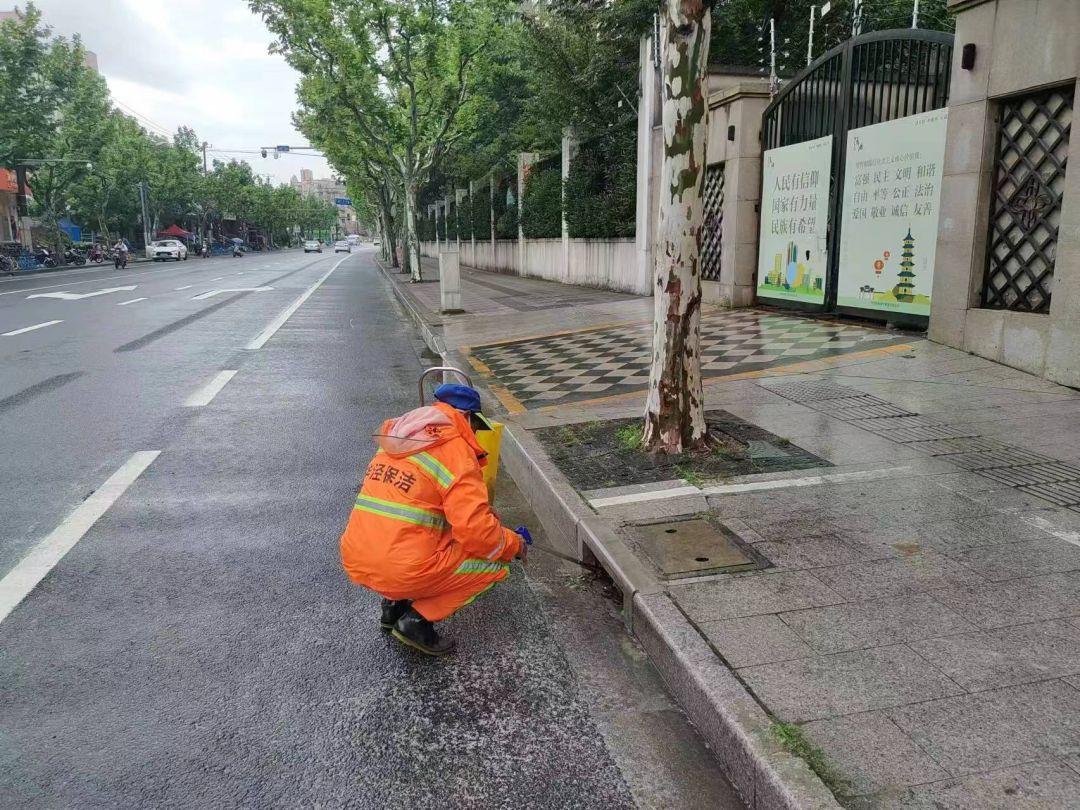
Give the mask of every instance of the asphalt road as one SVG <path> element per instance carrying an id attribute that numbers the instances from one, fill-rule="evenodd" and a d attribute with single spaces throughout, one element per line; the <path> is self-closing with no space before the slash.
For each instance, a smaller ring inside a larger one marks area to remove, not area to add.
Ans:
<path id="1" fill-rule="evenodd" d="M 561 563 L 538 560 L 447 623 L 460 646 L 452 658 L 435 661 L 406 650 L 377 629 L 377 597 L 349 584 L 340 568 L 336 546 L 380 420 L 413 407 L 423 350 L 366 251 L 346 257 L 289 253 L 47 275 L 0 282 L 0 617 L 0 748 L 0 807 L 470 807 L 587 808 L 740 806 L 683 715 L 671 704 L 655 671 L 622 629 L 607 585 Z M 500 508 L 507 521 L 535 522 L 509 479 L 500 482 Z"/>

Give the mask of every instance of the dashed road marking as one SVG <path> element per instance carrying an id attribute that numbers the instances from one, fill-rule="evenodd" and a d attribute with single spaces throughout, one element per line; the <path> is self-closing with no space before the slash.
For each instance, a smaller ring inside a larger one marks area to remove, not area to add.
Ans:
<path id="1" fill-rule="evenodd" d="M 148 299 L 147 297 L 138 297 L 140 298 L 131 299 L 123 302 L 119 302 L 117 306 L 124 306 Z"/>
<path id="2" fill-rule="evenodd" d="M 204 385 L 193 393 L 184 403 L 185 407 L 200 407 L 208 405 L 232 378 L 237 374 L 237 370 L 225 370 L 220 372 Z"/>
<path id="3" fill-rule="evenodd" d="M 0 623 L 30 593 L 138 478 L 161 452 L 155 451 L 137 451 L 99 488 L 72 512 L 61 524 L 42 540 L 12 569 L 0 581 Z"/>
<path id="4" fill-rule="evenodd" d="M 49 321 L 18 329 L 3 333 L 2 336 L 9 337 L 15 336 L 43 328 L 64 322 L 61 320 L 51 320 Z"/>
<path id="5" fill-rule="evenodd" d="M 350 257 L 346 256 L 338 261 L 321 277 L 271 322 L 269 326 L 245 347 L 249 350 L 256 350 L 261 348 L 284 324 L 295 312 L 326 280 L 341 264 Z"/>
<path id="6" fill-rule="evenodd" d="M 173 289 L 175 290 L 173 291 L 181 291 L 189 289 L 195 285 L 190 284 L 188 285 L 181 286 Z"/>

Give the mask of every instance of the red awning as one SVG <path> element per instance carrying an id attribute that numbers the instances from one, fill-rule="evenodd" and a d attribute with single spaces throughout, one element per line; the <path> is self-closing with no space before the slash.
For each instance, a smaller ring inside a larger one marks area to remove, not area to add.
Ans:
<path id="1" fill-rule="evenodd" d="M 163 230 L 158 233 L 158 237 L 188 238 L 192 236 L 191 233 L 174 224 Z"/>

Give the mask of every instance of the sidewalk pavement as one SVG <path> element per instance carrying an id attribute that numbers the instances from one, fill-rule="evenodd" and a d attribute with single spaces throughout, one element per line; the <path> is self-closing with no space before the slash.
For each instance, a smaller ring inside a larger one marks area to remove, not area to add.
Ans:
<path id="1" fill-rule="evenodd" d="M 438 315 L 438 288 L 389 273 L 402 299 L 448 363 L 467 363 L 507 411 L 503 461 L 553 537 L 564 537 L 569 549 L 598 558 L 623 591 L 628 623 L 751 807 L 1060 807 L 1080 805 L 1080 429 L 1080 393 L 912 335 L 766 310 L 703 310 L 706 405 L 765 430 L 821 460 L 816 468 L 744 475 L 722 480 L 664 480 L 628 487 L 576 491 L 539 441 L 544 428 L 640 416 L 647 384 L 652 300 L 462 268 L 464 315 Z M 640 525 L 704 516 L 766 567 L 739 573 L 665 574 L 641 540 Z"/>

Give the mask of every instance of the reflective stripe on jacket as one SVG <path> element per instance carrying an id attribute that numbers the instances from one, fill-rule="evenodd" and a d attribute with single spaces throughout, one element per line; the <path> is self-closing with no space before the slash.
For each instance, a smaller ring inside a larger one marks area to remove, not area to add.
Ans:
<path id="1" fill-rule="evenodd" d="M 351 580 L 384 594 L 409 593 L 431 579 L 445 577 L 448 572 L 464 577 L 498 570 L 518 554 L 521 542 L 517 534 L 502 526 L 491 509 L 481 471 L 484 455 L 464 414 L 441 402 L 385 422 L 380 430 L 380 449 L 370 463 L 340 544 L 343 564 Z"/>

